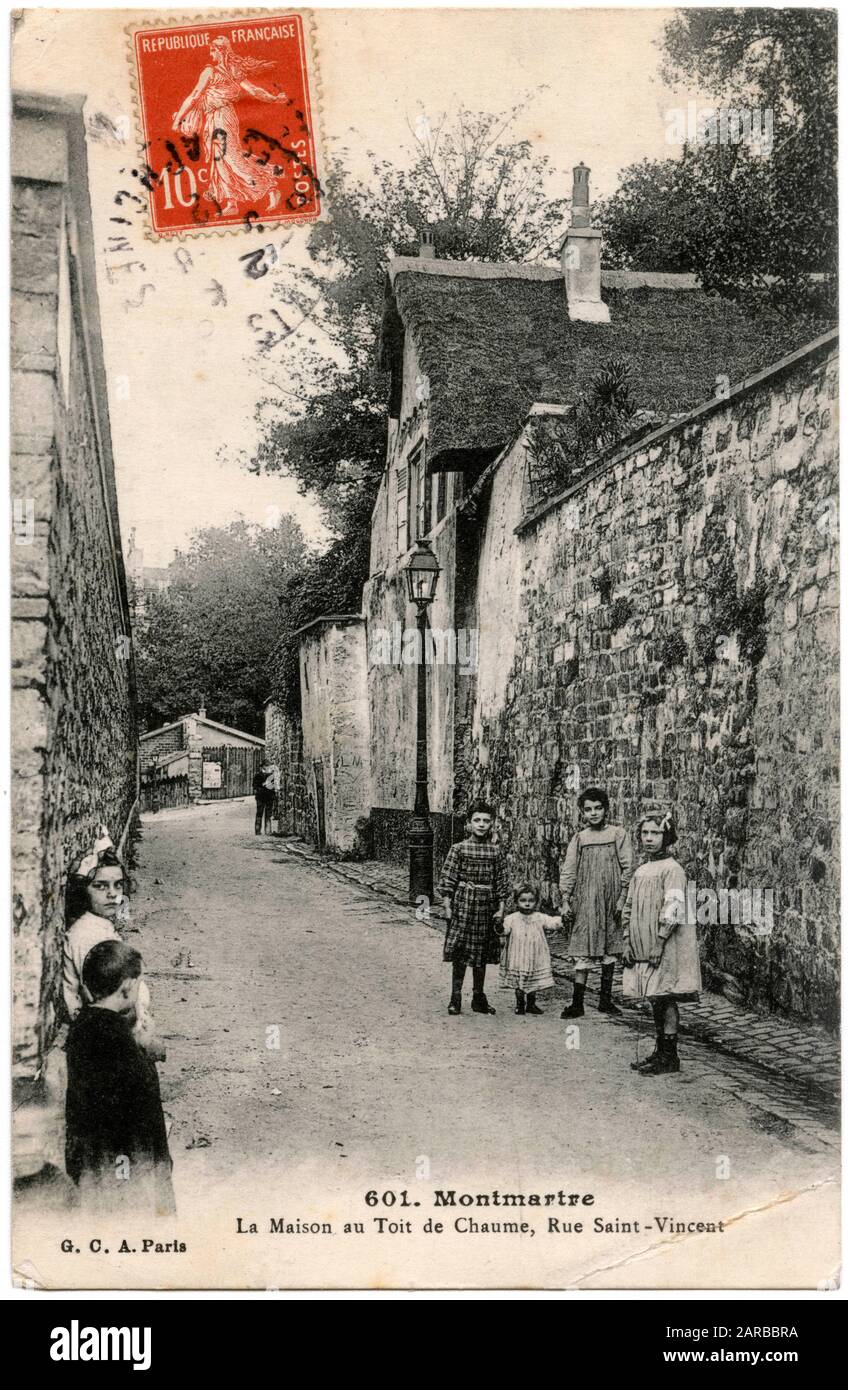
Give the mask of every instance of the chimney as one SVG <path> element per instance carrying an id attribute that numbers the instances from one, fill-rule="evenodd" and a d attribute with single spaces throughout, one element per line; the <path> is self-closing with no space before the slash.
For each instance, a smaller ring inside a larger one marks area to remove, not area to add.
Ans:
<path id="1" fill-rule="evenodd" d="M 436 253 L 433 231 L 429 227 L 425 227 L 420 230 L 419 239 L 418 257 L 421 259 L 435 259 Z"/>
<path id="2" fill-rule="evenodd" d="M 202 720 L 206 720 L 206 708 L 202 704 L 197 713 L 197 717 Z"/>
<path id="3" fill-rule="evenodd" d="M 601 267 L 600 263 L 601 233 L 590 226 L 589 168 L 581 163 L 573 168 L 572 219 L 562 245 L 562 268 L 565 281 L 569 320 L 597 323 L 607 323 L 611 320 L 608 307 L 601 299 Z"/>

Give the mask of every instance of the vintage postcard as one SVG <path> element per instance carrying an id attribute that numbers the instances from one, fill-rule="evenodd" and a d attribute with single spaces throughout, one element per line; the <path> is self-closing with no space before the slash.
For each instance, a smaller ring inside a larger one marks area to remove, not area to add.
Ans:
<path id="1" fill-rule="evenodd" d="M 839 1287 L 838 337 L 836 302 L 836 16 L 831 8 L 593 8 L 21 9 L 12 14 L 11 236 L 13 1277 L 32 1290 L 827 1290 Z"/>

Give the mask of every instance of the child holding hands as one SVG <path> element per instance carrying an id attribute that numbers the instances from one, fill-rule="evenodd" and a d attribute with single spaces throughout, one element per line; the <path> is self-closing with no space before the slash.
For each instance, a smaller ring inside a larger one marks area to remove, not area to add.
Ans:
<path id="1" fill-rule="evenodd" d="M 99 1210 L 120 1208 L 144 1211 L 151 1215 L 167 1215 L 175 1212 L 171 1175 L 171 1161 L 155 1063 L 133 1035 L 142 970 L 141 955 L 116 937 L 102 939 L 87 953 L 81 973 L 86 1003 L 71 1024 L 66 1047 L 68 1074 L 66 1101 L 66 1168 L 84 1200 L 95 1204 Z"/>
<path id="2" fill-rule="evenodd" d="M 561 929 L 562 917 L 548 916 L 538 910 L 539 892 L 533 885 L 526 883 L 519 886 L 515 895 L 517 910 L 506 916 L 502 931 L 503 941 L 499 979 L 500 988 L 515 990 L 516 1003 L 514 1012 L 518 1015 L 541 1015 L 544 1011 L 536 1005 L 536 994 L 539 990 L 552 988 L 554 984 L 547 934 Z"/>
<path id="3" fill-rule="evenodd" d="M 600 1012 L 616 1014 L 621 1012 L 611 997 L 615 965 L 622 952 L 621 915 L 632 870 L 632 854 L 629 835 L 624 827 L 610 822 L 608 793 L 601 787 L 588 787 L 579 795 L 578 804 L 584 825 L 570 840 L 560 877 L 563 900 L 563 919 L 570 924 L 569 951 L 573 961 L 574 982 L 572 1002 L 562 1011 L 561 1018 L 576 1018 L 584 1016 L 584 996 L 588 973 L 593 964 L 601 965 Z"/>

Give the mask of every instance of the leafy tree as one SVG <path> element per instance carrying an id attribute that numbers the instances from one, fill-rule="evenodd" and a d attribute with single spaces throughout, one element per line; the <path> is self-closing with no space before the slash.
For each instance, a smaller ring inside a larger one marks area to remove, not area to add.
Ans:
<path id="1" fill-rule="evenodd" d="M 686 144 L 679 159 L 642 162 L 624 171 L 618 191 L 596 209 L 610 262 L 639 268 L 695 271 L 707 290 L 733 296 L 760 292 L 795 308 L 801 293 L 812 312 L 831 306 L 836 265 L 836 11 L 765 8 L 676 12 L 665 27 L 665 81 L 698 84 L 710 93 L 717 112 L 711 122 L 708 108 L 700 134 Z M 810 271 L 825 275 L 825 283 L 814 291 L 807 280 Z"/>
<path id="2" fill-rule="evenodd" d="M 205 705 L 209 717 L 253 733 L 261 731 L 263 702 L 267 695 L 267 654 L 279 636 L 283 598 L 289 578 L 301 570 L 309 554 L 299 527 L 292 518 L 285 515 L 274 529 L 251 526 L 241 519 L 227 526 L 198 531 L 188 552 L 178 554 L 169 568 L 171 581 L 167 590 L 146 594 L 140 605 L 136 596 L 137 621 L 135 633 L 141 723 L 152 729 Z"/>
<path id="3" fill-rule="evenodd" d="M 669 84 L 682 75 L 698 82 L 707 90 L 740 103 L 757 99 L 773 110 L 777 119 L 794 121 L 807 128 L 822 120 L 821 133 L 827 138 L 836 109 L 836 9 L 760 8 L 690 9 L 676 11 L 666 25 L 663 43 L 665 58 L 663 76 Z"/>
<path id="4" fill-rule="evenodd" d="M 326 551 L 319 554 L 313 553 L 296 575 L 290 577 L 282 600 L 277 642 L 271 651 L 267 665 L 270 689 L 276 699 L 292 712 L 300 708 L 299 644 L 293 636 L 299 629 L 323 614 L 360 612 L 363 577 L 367 576 L 370 531 L 364 525 L 359 531 L 333 541 Z"/>

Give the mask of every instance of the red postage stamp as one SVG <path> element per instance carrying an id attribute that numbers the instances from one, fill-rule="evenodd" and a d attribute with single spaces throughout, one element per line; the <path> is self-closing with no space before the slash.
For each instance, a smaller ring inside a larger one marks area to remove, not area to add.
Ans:
<path id="1" fill-rule="evenodd" d="M 148 192 L 152 230 L 162 235 L 282 222 L 315 220 L 321 207 L 303 20 L 300 14 L 263 15 L 140 28 L 131 34 L 144 153 L 139 175 Z"/>

